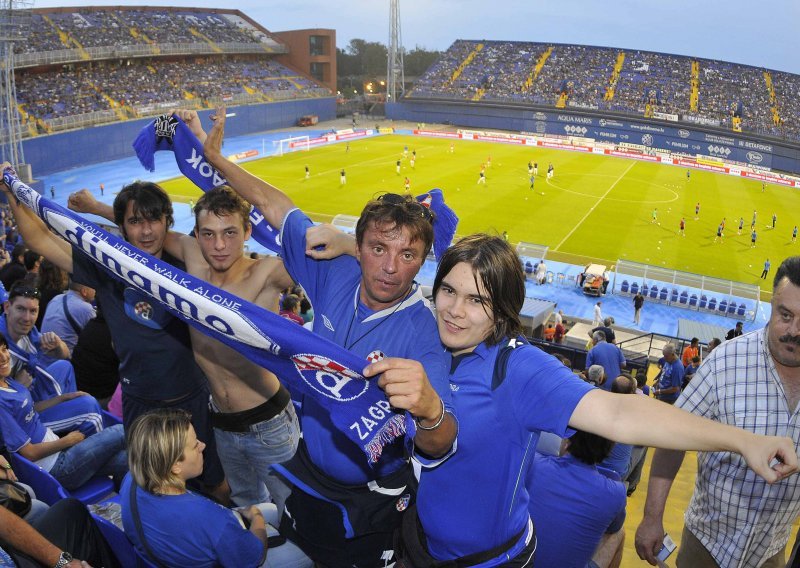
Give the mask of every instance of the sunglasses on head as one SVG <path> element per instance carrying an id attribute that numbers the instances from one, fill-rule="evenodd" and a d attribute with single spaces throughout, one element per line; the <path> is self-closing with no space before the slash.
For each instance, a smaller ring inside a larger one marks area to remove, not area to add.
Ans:
<path id="1" fill-rule="evenodd" d="M 413 199 L 409 199 L 406 197 L 398 194 L 390 193 L 386 193 L 377 198 L 380 203 L 397 206 L 403 206 L 413 213 L 421 215 L 425 219 L 431 223 L 433 220 L 433 214 L 429 208 Z"/>
<path id="2" fill-rule="evenodd" d="M 36 288 L 31 286 L 25 285 L 13 285 L 9 293 L 9 300 L 18 297 L 23 297 L 27 298 L 40 300 L 41 296 L 40 291 Z"/>

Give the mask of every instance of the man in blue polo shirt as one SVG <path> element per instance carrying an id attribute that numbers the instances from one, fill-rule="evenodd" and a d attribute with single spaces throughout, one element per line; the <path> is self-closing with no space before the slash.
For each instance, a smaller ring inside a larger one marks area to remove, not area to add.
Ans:
<path id="1" fill-rule="evenodd" d="M 414 499 L 415 483 L 405 450 L 413 450 L 424 463 L 436 464 L 452 451 L 457 426 L 451 411 L 446 359 L 431 310 L 414 279 L 431 247 L 433 236 L 431 212 L 410 197 L 388 194 L 368 203 L 357 223 L 355 258 L 346 255 L 329 261 L 317 261 L 307 255 L 314 246 L 306 241 L 306 232 L 313 222 L 285 194 L 270 184 L 254 177 L 220 153 L 225 121 L 225 109 L 219 109 L 204 146 L 205 157 L 247 201 L 256 206 L 270 224 L 281 229 L 281 254 L 289 274 L 304 288 L 315 309 L 314 332 L 365 358 L 365 363 L 385 357 L 412 358 L 422 363 L 382 376 L 379 381 L 392 407 L 407 411 L 414 419 L 405 448 L 402 439 L 386 445 L 378 462 L 370 468 L 361 450 L 333 425 L 328 411 L 313 399 L 292 394 L 302 406 L 299 415 L 304 436 L 296 456 L 278 469 L 293 486 L 281 524 L 281 532 L 296 543 L 308 556 L 328 567 L 382 567 L 393 563 L 393 534 L 402 513 Z M 364 424 L 364 436 L 368 435 L 369 424 Z M 337 384 L 331 384 L 332 395 Z"/>
<path id="2" fill-rule="evenodd" d="M 596 330 L 592 335 L 593 346 L 587 355 L 586 364 L 587 369 L 594 364 L 599 364 L 604 368 L 607 379 L 604 383 L 597 386 L 610 392 L 612 380 L 619 376 L 622 369 L 626 368 L 626 362 L 621 350 L 617 346 L 607 342 L 605 334 L 602 330 Z"/>
<path id="3" fill-rule="evenodd" d="M 676 401 L 680 393 L 682 383 L 685 370 L 683 365 L 676 353 L 674 344 L 666 344 L 662 350 L 663 357 L 661 371 L 657 378 L 657 382 L 656 387 L 653 391 L 655 397 L 664 402 L 672 404 Z"/>

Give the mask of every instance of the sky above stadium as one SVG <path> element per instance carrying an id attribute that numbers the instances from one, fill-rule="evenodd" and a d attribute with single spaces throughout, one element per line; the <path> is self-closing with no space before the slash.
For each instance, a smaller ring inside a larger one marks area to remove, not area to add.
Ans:
<path id="1" fill-rule="evenodd" d="M 796 0 L 663 0 L 659 2 L 640 0 L 400 0 L 403 45 L 409 50 L 417 46 L 444 51 L 455 39 L 518 40 L 581 44 L 647 50 L 725 60 L 800 74 L 800 35 L 794 29 L 800 21 L 800 3 Z M 233 3 L 216 0 L 129 1 L 125 0 L 59 1 L 35 0 L 36 8 L 87 5 L 144 5 L 237 8 L 271 31 L 317 27 L 336 29 L 338 47 L 345 47 L 353 37 L 387 43 L 389 35 L 389 0 L 239 0 Z"/>

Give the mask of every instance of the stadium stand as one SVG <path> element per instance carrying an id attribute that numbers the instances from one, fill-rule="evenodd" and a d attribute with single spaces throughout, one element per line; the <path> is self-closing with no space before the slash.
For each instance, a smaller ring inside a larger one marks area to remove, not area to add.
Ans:
<path id="1" fill-rule="evenodd" d="M 223 102 L 230 105 L 330 96 L 330 90 L 275 60 L 273 55 L 287 52 L 287 48 L 265 30 L 235 10 L 139 7 L 135 8 L 68 8 L 35 10 L 32 15 L 33 29 L 37 30 L 26 43 L 14 44 L 18 55 L 15 67 L 18 107 L 26 136 L 108 122 L 151 116 L 168 107 L 207 108 Z"/>
<path id="2" fill-rule="evenodd" d="M 700 123 L 795 140 L 800 139 L 800 76 L 732 63 L 658 53 L 600 47 L 522 42 L 456 40 L 418 80 L 406 99 L 423 99 L 489 101 L 564 108 L 570 107 L 591 109 L 681 122 Z"/>

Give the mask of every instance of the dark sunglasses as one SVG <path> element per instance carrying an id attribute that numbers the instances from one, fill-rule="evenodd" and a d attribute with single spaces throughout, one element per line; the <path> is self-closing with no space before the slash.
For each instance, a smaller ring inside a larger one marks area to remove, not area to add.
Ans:
<path id="1" fill-rule="evenodd" d="M 387 193 L 378 197 L 377 200 L 385 204 L 396 206 L 401 206 L 405 207 L 413 214 L 418 214 L 431 223 L 433 222 L 433 213 L 429 208 L 414 200 L 398 194 L 391 193 Z"/>
<path id="2" fill-rule="evenodd" d="M 41 300 L 41 295 L 40 291 L 36 288 L 31 286 L 25 285 L 13 285 L 9 293 L 9 300 L 10 300 L 16 297 L 23 297 L 27 298 Z"/>

